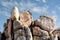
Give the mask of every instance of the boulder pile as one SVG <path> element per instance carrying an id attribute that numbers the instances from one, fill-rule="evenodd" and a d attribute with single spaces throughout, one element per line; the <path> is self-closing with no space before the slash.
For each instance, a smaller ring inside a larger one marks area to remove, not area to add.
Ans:
<path id="1" fill-rule="evenodd" d="M 14 38 L 14 40 L 59 40 L 60 38 L 60 29 L 58 28 L 55 29 L 56 22 L 56 18 L 53 16 L 43 15 L 39 16 L 39 18 L 33 21 L 32 20 L 32 15 L 30 11 L 24 11 L 19 14 L 18 8 L 16 7 L 15 7 L 12 9 L 11 16 L 9 19 L 8 18 L 5 24 L 4 22 L 4 29 L 3 33 L 4 33 L 6 39 L 3 40 L 11 40 L 13 36 Z M 2 38 L 3 38 L 3 37 L 2 36 Z"/>

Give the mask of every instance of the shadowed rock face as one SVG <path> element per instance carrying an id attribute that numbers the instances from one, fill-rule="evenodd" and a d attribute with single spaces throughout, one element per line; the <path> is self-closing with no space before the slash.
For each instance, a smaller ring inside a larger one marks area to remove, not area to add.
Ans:
<path id="1" fill-rule="evenodd" d="M 52 31 L 53 36 L 57 38 L 56 40 L 60 40 L 60 28 L 56 28 L 56 29 Z M 54 39 L 55 39 L 55 38 L 54 37 Z"/>
<path id="2" fill-rule="evenodd" d="M 15 33 L 15 40 L 32 40 L 32 35 L 30 29 L 25 27 L 24 29 L 20 29 L 17 31 L 15 31 L 14 35 Z"/>
<path id="3" fill-rule="evenodd" d="M 0 40 L 1 40 L 1 31 L 0 33 Z"/>
<path id="4" fill-rule="evenodd" d="M 6 40 L 6 38 L 5 33 L 2 33 L 1 36 L 1 40 Z"/>
<path id="5" fill-rule="evenodd" d="M 42 39 L 40 40 L 47 40 L 49 37 L 49 35 L 47 31 L 43 30 L 36 26 L 35 26 L 32 28 L 33 32 L 33 39 L 35 40 L 39 39 L 38 40 Z"/>

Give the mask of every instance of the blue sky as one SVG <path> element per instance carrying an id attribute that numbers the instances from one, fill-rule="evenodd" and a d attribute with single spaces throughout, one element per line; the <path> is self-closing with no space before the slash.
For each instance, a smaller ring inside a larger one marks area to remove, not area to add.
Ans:
<path id="1" fill-rule="evenodd" d="M 4 26 L 5 21 L 6 23 L 7 18 L 10 18 L 11 11 L 14 6 L 17 6 L 19 10 L 19 12 L 21 12 L 25 10 L 29 10 L 32 14 L 34 20 L 38 18 L 40 15 L 45 14 L 51 15 L 56 17 L 56 27 L 60 27 L 60 0 L 0 0 L 0 31 L 3 32 Z"/>

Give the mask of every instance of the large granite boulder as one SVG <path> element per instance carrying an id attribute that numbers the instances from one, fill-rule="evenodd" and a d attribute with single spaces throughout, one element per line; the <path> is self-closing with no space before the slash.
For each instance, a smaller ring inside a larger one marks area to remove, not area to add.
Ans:
<path id="1" fill-rule="evenodd" d="M 20 15 L 20 22 L 22 26 L 30 27 L 29 26 L 31 25 L 32 19 L 32 14 L 28 11 L 23 11 Z"/>
<path id="2" fill-rule="evenodd" d="M 40 28 L 46 31 L 48 31 L 48 32 L 53 30 L 55 26 L 55 22 L 57 21 L 54 20 L 55 18 L 51 16 L 44 15 L 40 16 L 36 21 L 35 19 L 35 25 L 40 26 Z"/>

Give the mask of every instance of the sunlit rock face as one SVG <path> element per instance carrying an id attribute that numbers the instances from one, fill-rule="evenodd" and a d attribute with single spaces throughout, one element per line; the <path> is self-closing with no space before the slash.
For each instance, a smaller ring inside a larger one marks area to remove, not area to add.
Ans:
<path id="1" fill-rule="evenodd" d="M 55 22 L 57 21 L 53 20 L 55 19 L 50 16 L 43 15 L 39 17 L 35 22 L 36 25 L 40 26 L 40 28 L 44 30 L 49 31 L 53 30 L 54 26 L 55 28 Z"/>
<path id="2" fill-rule="evenodd" d="M 19 12 L 17 7 L 15 7 L 12 9 L 11 16 L 12 20 L 16 20 L 14 19 L 18 20 L 19 18 Z"/>
<path id="3" fill-rule="evenodd" d="M 32 19 L 32 14 L 28 11 L 23 11 L 20 15 L 20 22 L 22 26 L 26 26 L 27 27 L 31 25 Z"/>

